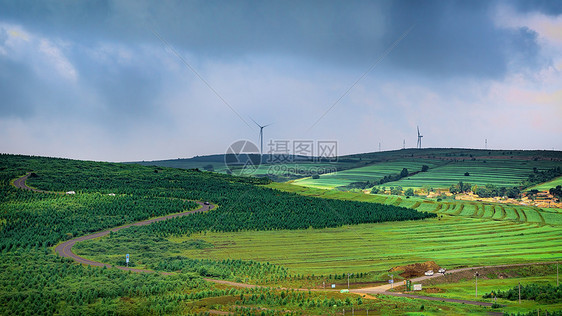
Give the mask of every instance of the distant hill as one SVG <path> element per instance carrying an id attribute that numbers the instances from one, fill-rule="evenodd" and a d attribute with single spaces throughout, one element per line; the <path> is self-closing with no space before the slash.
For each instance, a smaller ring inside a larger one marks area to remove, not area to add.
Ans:
<path id="1" fill-rule="evenodd" d="M 250 174 L 261 177 L 266 176 L 275 181 L 280 182 L 299 179 L 299 185 L 329 188 L 352 186 L 356 182 L 360 187 L 379 182 L 382 178 L 400 173 L 403 168 L 407 168 L 411 176 L 400 181 L 387 181 L 406 187 L 446 187 L 459 181 L 466 181 L 474 183 L 495 183 L 507 185 L 517 185 L 535 171 L 562 166 L 562 152 L 542 150 L 496 150 L 453 148 L 410 149 L 353 154 L 338 157 L 335 161 L 322 160 L 317 157 L 297 156 L 288 158 L 283 156 L 265 155 L 261 156 L 261 165 Z M 209 155 L 165 160 L 133 162 L 141 165 L 205 170 L 223 173 L 240 170 L 242 164 L 226 166 L 225 161 L 232 158 L 224 154 Z M 430 168 L 430 172 L 419 173 L 424 165 Z M 252 158 L 259 162 L 259 156 Z M 463 176 L 466 172 L 470 176 Z"/>

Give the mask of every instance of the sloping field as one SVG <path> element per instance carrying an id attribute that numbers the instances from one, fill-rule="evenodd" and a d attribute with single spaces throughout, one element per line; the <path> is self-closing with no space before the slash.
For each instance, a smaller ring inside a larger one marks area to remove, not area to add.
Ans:
<path id="1" fill-rule="evenodd" d="M 559 177 L 551 181 L 539 184 L 529 188 L 527 189 L 530 190 L 535 189 L 541 191 L 548 191 L 550 188 L 554 188 L 561 184 L 562 187 L 562 177 Z"/>
<path id="2" fill-rule="evenodd" d="M 280 264 L 289 268 L 295 273 L 326 274 L 344 271 L 363 272 L 375 271 L 382 272 L 394 266 L 432 260 L 448 268 L 463 265 L 487 265 L 536 261 L 548 261 L 562 258 L 562 231 L 557 227 L 545 226 L 505 221 L 495 221 L 455 217 L 445 217 L 440 219 L 425 220 L 421 222 L 402 222 L 348 226 L 333 229 L 263 232 L 215 233 L 199 234 L 189 237 L 213 243 L 216 247 L 203 250 L 188 251 L 185 255 L 198 258 L 224 259 L 229 258 L 249 259 Z M 173 240 L 180 243 L 187 238 L 183 237 Z"/>
<path id="3" fill-rule="evenodd" d="M 318 179 L 306 178 L 295 180 L 294 184 L 304 186 L 329 189 L 362 181 L 377 181 L 387 175 L 399 174 L 403 168 L 407 168 L 410 173 L 421 170 L 422 165 L 427 165 L 431 168 L 426 172 L 421 172 L 394 182 L 388 182 L 380 185 L 386 187 L 399 185 L 405 188 L 446 188 L 461 181 L 479 185 L 492 184 L 498 186 L 512 187 L 519 185 L 533 172 L 533 168 L 544 170 L 562 165 L 560 161 L 540 160 L 541 161 L 505 159 L 480 159 L 474 160 L 466 158 L 447 162 L 435 159 L 403 159 L 385 162 L 380 162 L 369 166 L 351 169 L 331 174 L 323 175 Z M 547 189 L 562 184 L 562 178 L 540 186 Z M 469 176 L 465 176 L 468 171 Z"/>
<path id="4" fill-rule="evenodd" d="M 284 191 L 294 192 L 305 195 L 327 198 L 351 200 L 380 203 L 415 209 L 419 211 L 433 212 L 434 213 L 455 216 L 519 222 L 552 225 L 562 225 L 562 212 L 557 209 L 542 209 L 537 207 L 494 203 L 473 202 L 467 201 L 446 200 L 440 202 L 413 197 L 409 198 L 402 196 L 368 194 L 321 189 L 280 183 L 273 183 L 268 186 Z"/>
<path id="5" fill-rule="evenodd" d="M 307 178 L 295 180 L 294 183 L 298 185 L 320 188 L 335 188 L 335 187 L 347 185 L 354 182 L 375 181 L 389 175 L 395 175 L 400 173 L 403 168 L 407 168 L 410 173 L 413 172 L 420 171 L 423 165 L 427 165 L 431 168 L 444 163 L 440 160 L 426 159 L 402 159 L 394 161 L 377 163 L 369 166 L 351 169 L 330 174 L 323 175 L 318 179 Z"/>
<path id="6" fill-rule="evenodd" d="M 512 187 L 519 185 L 524 180 L 533 172 L 533 166 L 542 169 L 546 169 L 560 166 L 560 162 L 542 161 L 538 162 L 518 160 L 491 160 L 479 161 L 465 160 L 451 163 L 432 169 L 427 172 L 417 174 L 408 178 L 404 178 L 399 181 L 387 183 L 386 186 L 397 185 L 404 187 L 422 188 L 420 187 L 447 188 L 452 184 L 458 183 L 460 181 L 478 185 L 492 184 L 498 186 Z M 464 176 L 467 171 L 470 176 Z"/>

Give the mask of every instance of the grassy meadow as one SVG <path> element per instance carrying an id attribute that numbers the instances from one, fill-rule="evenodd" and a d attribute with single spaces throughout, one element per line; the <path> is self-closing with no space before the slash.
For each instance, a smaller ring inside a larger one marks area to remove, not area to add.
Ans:
<path id="1" fill-rule="evenodd" d="M 322 188 L 326 188 L 330 189 L 335 187 L 347 185 L 353 182 L 370 181 L 381 178 L 387 175 L 394 174 L 399 174 L 403 168 L 406 168 L 412 172 L 415 171 L 420 171 L 423 165 L 427 165 L 431 168 L 444 163 L 442 161 L 429 159 L 418 159 L 414 160 L 408 159 L 399 159 L 401 160 L 386 162 L 382 162 L 363 167 L 355 168 L 325 175 L 321 175 L 319 179 L 313 179 L 310 177 L 293 181 L 294 184 L 311 187 Z"/>
<path id="2" fill-rule="evenodd" d="M 562 259 L 562 230 L 556 226 L 465 218 L 446 215 L 438 219 L 428 219 L 417 222 L 393 222 L 347 226 L 337 228 L 271 231 L 245 231 L 233 233 L 208 232 L 179 237 L 169 237 L 168 242 L 176 243 L 175 252 L 157 254 L 161 257 L 181 255 L 192 258 L 220 260 L 231 258 L 264 262 L 286 266 L 292 274 L 323 275 L 351 272 L 370 272 L 381 273 L 395 266 L 432 260 L 445 267 L 488 265 L 556 260 Z M 117 258 L 122 260 L 122 253 L 101 253 L 94 251 L 88 252 L 87 249 L 111 249 L 111 241 L 107 238 L 83 242 L 78 252 L 84 256 L 106 262 L 111 262 Z M 182 245 L 194 240 L 202 241 L 214 246 L 202 249 L 185 249 Z"/>
<path id="3" fill-rule="evenodd" d="M 392 182 L 388 182 L 381 185 L 386 187 L 399 185 L 405 188 L 446 188 L 461 181 L 479 185 L 492 184 L 498 186 L 511 187 L 520 185 L 533 172 L 535 167 L 538 171 L 562 166 L 562 156 L 559 152 L 551 151 L 511 151 L 489 150 L 451 149 L 407 149 L 403 150 L 360 154 L 342 157 L 342 162 L 351 159 L 359 160 L 365 165 L 354 168 L 348 168 L 339 172 L 320 176 L 318 180 L 307 176 L 292 182 L 297 185 L 317 188 L 330 189 L 356 182 L 377 181 L 385 176 L 399 174 L 403 168 L 407 168 L 410 173 L 418 172 L 424 164 L 430 168 L 427 172 L 421 172 Z"/>

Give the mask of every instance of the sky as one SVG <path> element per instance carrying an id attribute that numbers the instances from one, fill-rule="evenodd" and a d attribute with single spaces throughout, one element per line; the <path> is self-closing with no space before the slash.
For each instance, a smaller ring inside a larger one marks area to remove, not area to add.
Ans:
<path id="1" fill-rule="evenodd" d="M 338 155 L 388 150 L 416 147 L 418 125 L 423 138 L 422 147 L 484 148 L 497 149 L 527 149 L 562 150 L 562 1 L 556 1 L 262 1 L 42 1 L 0 0 L 0 152 L 101 161 L 131 161 L 184 158 L 200 155 L 225 153 L 231 144 L 241 139 L 259 143 L 259 129 L 254 122 L 269 126 L 264 129 L 264 153 L 273 149 L 269 142 L 336 141 Z"/>

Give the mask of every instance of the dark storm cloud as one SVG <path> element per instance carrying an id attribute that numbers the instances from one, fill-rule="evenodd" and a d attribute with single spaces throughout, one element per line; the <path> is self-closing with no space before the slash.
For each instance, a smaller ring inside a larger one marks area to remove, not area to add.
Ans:
<path id="1" fill-rule="evenodd" d="M 139 67 L 137 63 L 124 65 L 110 61 L 109 64 L 101 65 L 94 62 L 90 64 L 81 64 L 78 68 L 79 73 L 85 73 L 89 74 L 82 79 L 82 85 L 91 88 L 94 94 L 98 96 L 98 102 L 103 105 L 94 115 L 107 125 L 111 125 L 115 127 L 132 124 L 140 118 L 155 119 L 158 106 L 158 100 L 161 99 L 162 78 L 158 71 L 153 70 L 154 64 L 150 67 Z"/>
<path id="2" fill-rule="evenodd" d="M 155 41 L 151 28 L 156 30 L 171 43 L 200 57 L 229 59 L 247 55 L 265 54 L 284 55 L 341 65 L 365 67 L 371 63 L 407 29 L 415 23 L 415 28 L 389 57 L 392 64 L 400 69 L 432 76 L 467 76 L 497 78 L 505 74 L 512 50 L 523 50 L 527 58 L 534 59 L 537 44 L 524 33 L 497 28 L 492 21 L 493 10 L 497 4 L 489 1 L 368 1 L 354 2 L 332 1 L 166 1 L 162 2 L 84 1 L 37 2 L 9 1 L 0 15 L 25 21 L 43 32 L 47 30 L 74 37 L 76 41 L 108 40 L 131 41 Z M 520 1 L 518 5 L 521 10 L 543 9 L 555 13 L 558 5 L 547 2 Z"/>
<path id="3" fill-rule="evenodd" d="M 421 117 L 416 113 L 443 113 L 441 122 L 456 122 L 458 109 L 474 105 L 487 109 L 497 104 L 510 104 L 496 95 L 508 90 L 531 101 L 557 99 L 547 93 L 529 96 L 524 85 L 511 88 L 514 75 L 540 73 L 552 57 L 559 63 L 556 45 L 550 48 L 545 40 L 546 33 L 535 24 L 517 21 L 520 12 L 543 12 L 551 16 L 559 14 L 558 1 L 329 1 L 174 1 L 87 1 L 38 1 L 0 0 L 0 131 L 14 131 L 22 124 L 32 125 L 39 135 L 57 134 L 57 126 L 80 128 L 83 132 L 69 131 L 79 141 L 85 137 L 99 137 L 101 145 L 92 149 L 98 159 L 130 160 L 150 158 L 155 146 L 164 151 L 159 157 L 186 155 L 161 140 L 176 137 L 175 144 L 190 141 L 190 154 L 217 152 L 233 137 L 249 137 L 256 132 L 246 128 L 226 105 L 152 33 L 157 31 L 243 118 L 255 114 L 260 121 L 277 123 L 267 132 L 283 137 L 295 134 L 296 127 L 305 131 L 322 113 L 327 113 L 311 137 L 339 137 L 355 145 L 357 150 L 370 150 L 358 142 L 378 126 L 385 126 L 391 135 L 429 123 L 430 116 Z M 413 24 L 412 30 L 375 69 L 357 83 L 333 110 L 325 111 Z M 9 150 L 17 151 L 24 138 L 29 140 L 27 147 L 42 143 L 31 132 L 26 138 L 16 134 Z M 368 115 L 371 110 L 373 115 L 365 122 L 365 131 L 358 131 L 356 119 Z M 106 143 L 114 145 L 112 158 L 107 157 Z M 494 89 L 496 99 L 485 96 L 490 89 Z M 212 127 L 205 121 L 199 117 L 213 117 Z M 55 144 L 50 154 L 65 146 Z M 547 110 L 544 118 L 558 117 Z M 471 122 L 462 128 L 477 130 Z M 211 128 L 214 134 L 227 136 L 207 137 Z"/>
<path id="4" fill-rule="evenodd" d="M 525 30 L 502 29 L 495 26 L 492 18 L 495 4 L 489 1 L 472 1 L 468 2 L 450 1 L 401 1 L 394 3 L 391 10 L 389 21 L 394 27 L 389 27 L 390 31 L 387 36 L 388 42 L 399 36 L 399 32 L 415 22 L 415 28 L 406 40 L 390 55 L 390 59 L 395 66 L 402 69 L 416 71 L 434 77 L 453 76 L 458 77 L 501 78 L 506 74 L 509 62 L 514 55 L 526 56 L 528 62 L 536 64 L 538 46 L 535 35 Z"/>

